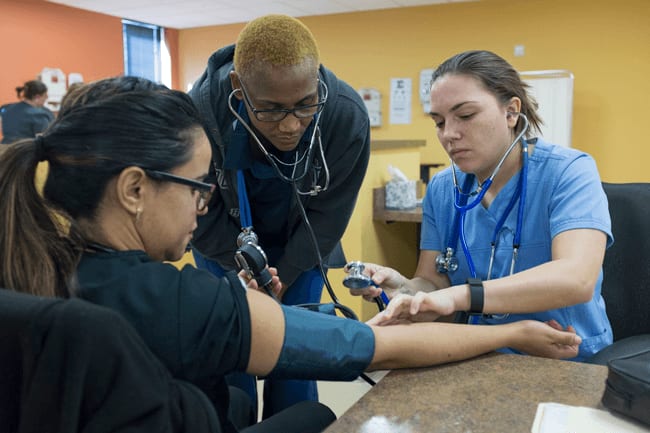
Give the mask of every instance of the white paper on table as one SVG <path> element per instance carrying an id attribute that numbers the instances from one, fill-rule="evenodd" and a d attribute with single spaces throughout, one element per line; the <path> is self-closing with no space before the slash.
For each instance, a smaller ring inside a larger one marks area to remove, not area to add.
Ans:
<path id="1" fill-rule="evenodd" d="M 641 424 L 626 418 L 620 417 L 606 410 L 560 404 L 551 402 L 539 403 L 533 425 L 530 433 L 650 433 L 650 428 L 645 427 Z"/>

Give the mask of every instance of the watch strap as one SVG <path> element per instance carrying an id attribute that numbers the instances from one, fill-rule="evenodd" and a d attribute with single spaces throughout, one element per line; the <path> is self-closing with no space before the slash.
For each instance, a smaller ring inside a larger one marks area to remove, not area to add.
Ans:
<path id="1" fill-rule="evenodd" d="M 484 306 L 484 288 L 482 280 L 477 278 L 467 278 L 467 284 L 469 285 L 470 295 L 470 305 L 469 314 L 482 314 Z"/>

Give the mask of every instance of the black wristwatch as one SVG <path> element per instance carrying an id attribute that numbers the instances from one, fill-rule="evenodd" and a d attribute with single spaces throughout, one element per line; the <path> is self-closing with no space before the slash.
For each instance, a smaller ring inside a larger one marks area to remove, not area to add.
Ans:
<path id="1" fill-rule="evenodd" d="M 482 280 L 477 278 L 467 278 L 467 284 L 469 285 L 470 293 L 470 305 L 469 314 L 483 314 L 484 302 L 484 288 Z"/>

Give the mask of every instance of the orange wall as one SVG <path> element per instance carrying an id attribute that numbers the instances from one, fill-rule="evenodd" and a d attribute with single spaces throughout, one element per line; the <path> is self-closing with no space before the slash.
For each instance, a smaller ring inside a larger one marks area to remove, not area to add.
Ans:
<path id="1" fill-rule="evenodd" d="M 65 73 L 78 72 L 82 74 L 86 82 L 109 76 L 119 75 L 123 73 L 123 57 L 122 26 L 120 18 L 85 11 L 39 0 L 0 0 L 0 36 L 3 64 L 0 70 L 0 104 L 17 101 L 14 88 L 36 77 L 44 67 L 59 68 Z"/>
<path id="2" fill-rule="evenodd" d="M 59 68 L 65 73 L 78 72 L 82 74 L 86 82 L 108 77 L 124 74 L 122 27 L 121 18 L 65 6 L 40 0 L 0 0 L 0 40 L 2 44 L 1 54 L 3 62 L 0 72 L 0 104 L 16 101 L 15 87 L 20 86 L 26 81 L 36 78 L 44 67 Z M 165 29 L 166 42 L 172 59 L 172 87 L 178 88 L 178 29 Z"/>

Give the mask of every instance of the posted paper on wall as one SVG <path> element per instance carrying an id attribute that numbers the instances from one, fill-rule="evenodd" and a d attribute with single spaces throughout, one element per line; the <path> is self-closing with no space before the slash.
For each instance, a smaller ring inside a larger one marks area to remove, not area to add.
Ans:
<path id="1" fill-rule="evenodd" d="M 391 78 L 390 103 L 390 124 L 411 124 L 411 103 L 412 83 L 410 78 Z"/>

